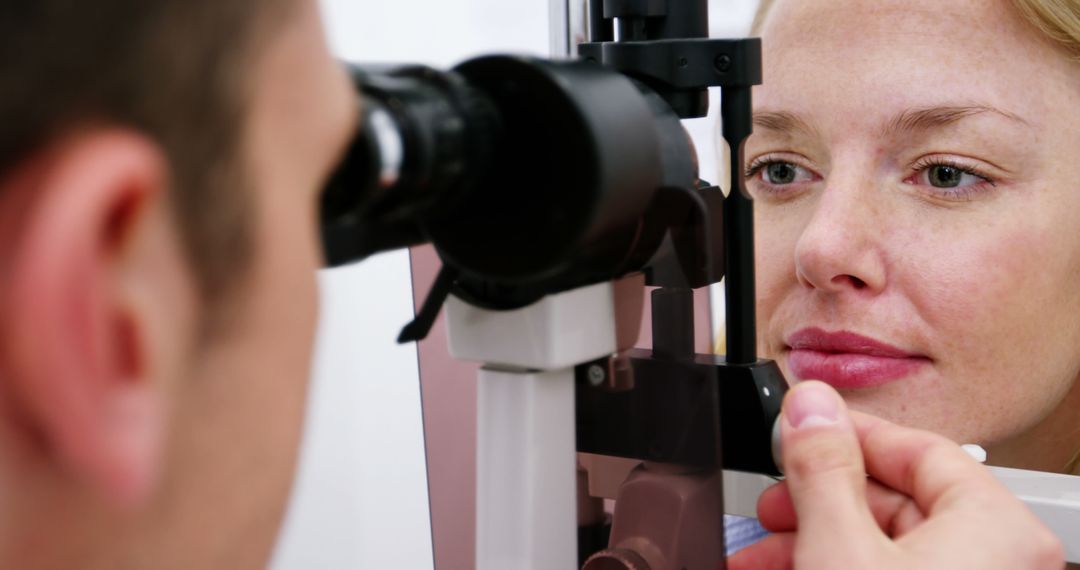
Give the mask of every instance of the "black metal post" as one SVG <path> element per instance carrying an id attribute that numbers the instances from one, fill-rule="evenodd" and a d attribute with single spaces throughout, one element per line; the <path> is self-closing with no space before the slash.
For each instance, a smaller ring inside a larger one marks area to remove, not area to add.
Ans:
<path id="1" fill-rule="evenodd" d="M 653 351 L 654 357 L 670 360 L 685 360 L 692 361 L 694 357 L 694 319 L 693 290 L 686 288 L 658 288 L 651 293 L 652 315 Z"/>
<path id="2" fill-rule="evenodd" d="M 752 131 L 751 105 L 751 88 L 739 86 L 722 89 L 723 135 L 730 148 L 730 194 L 725 200 L 723 216 L 725 230 L 725 282 L 727 362 L 734 364 L 751 364 L 756 362 L 756 310 L 754 248 L 753 203 L 746 191 L 743 170 L 743 145 Z"/>
<path id="3" fill-rule="evenodd" d="M 603 0 L 587 0 L 589 17 L 588 27 L 589 31 L 588 42 L 606 42 L 614 40 L 613 27 L 610 22 L 605 20 L 604 13 L 604 4 Z"/>

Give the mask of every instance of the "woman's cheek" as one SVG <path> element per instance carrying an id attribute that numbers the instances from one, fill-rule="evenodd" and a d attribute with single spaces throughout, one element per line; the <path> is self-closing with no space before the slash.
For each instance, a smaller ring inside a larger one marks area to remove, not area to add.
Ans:
<path id="1" fill-rule="evenodd" d="M 950 412 L 957 422 L 967 422 L 969 437 L 979 441 L 1002 440 L 1026 429 L 1045 414 L 1064 393 L 1056 363 L 1061 362 L 1061 349 L 1046 321 L 1062 308 L 1053 303 L 1055 284 L 1039 267 L 1050 244 L 1037 228 L 1016 227 L 1005 232 L 1002 224 L 985 226 L 993 231 L 952 236 L 935 234 L 936 240 L 910 243 L 910 252 L 922 252 L 910 258 L 903 285 L 929 330 L 929 348 L 935 361 L 935 371 L 952 405 Z M 942 424 L 955 420 L 936 418 Z M 1044 261 L 1042 270 L 1054 265 Z"/>
<path id="2" fill-rule="evenodd" d="M 786 299 L 797 292 L 794 253 L 799 234 L 799 222 L 797 218 L 775 206 L 765 205 L 758 205 L 755 211 L 755 260 L 759 349 L 765 357 L 775 358 L 775 355 L 769 353 L 768 339 L 772 336 L 778 309 Z"/>

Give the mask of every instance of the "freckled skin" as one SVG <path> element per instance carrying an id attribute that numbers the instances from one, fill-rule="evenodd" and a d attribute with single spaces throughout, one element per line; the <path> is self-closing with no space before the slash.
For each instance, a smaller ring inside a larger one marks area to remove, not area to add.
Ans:
<path id="1" fill-rule="evenodd" d="M 777 0 L 763 26 L 765 79 L 754 93 L 755 110 L 794 113 L 810 126 L 812 133 L 783 133 L 757 127 L 746 148 L 747 164 L 767 155 L 798 165 L 809 178 L 785 187 L 770 187 L 759 173 L 748 184 L 756 199 L 760 350 L 778 361 L 790 380 L 796 381 L 786 363 L 785 336 L 807 326 L 856 332 L 931 358 L 932 364 L 912 376 L 881 386 L 843 391 L 853 408 L 989 448 L 993 463 L 1060 471 L 1080 444 L 1080 235 L 1076 219 L 1080 201 L 1080 67 L 1050 45 L 1003 0 L 942 3 L 926 0 Z M 986 104 L 1015 117 L 981 112 L 940 128 L 882 136 L 883 126 L 907 108 Z M 961 198 L 947 195 L 920 178 L 915 166 L 928 157 L 963 162 L 994 182 L 974 184 Z"/>

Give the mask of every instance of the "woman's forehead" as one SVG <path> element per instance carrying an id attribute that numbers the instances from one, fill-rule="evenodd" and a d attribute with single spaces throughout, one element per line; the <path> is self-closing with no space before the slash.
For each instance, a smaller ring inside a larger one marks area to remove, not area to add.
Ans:
<path id="1" fill-rule="evenodd" d="M 761 30 L 764 44 L 764 84 L 755 91 L 755 108 L 777 109 L 805 115 L 841 112 L 862 112 L 870 115 L 910 108 L 975 105 L 994 107 L 1036 123 L 1040 115 L 1052 111 L 1050 91 L 1072 87 L 1064 78 L 1072 66 L 1003 0 L 941 2 L 926 0 L 779 0 L 774 4 Z"/>
<path id="2" fill-rule="evenodd" d="M 865 36 L 873 37 L 883 35 L 918 37 L 964 36 L 978 31 L 996 34 L 1033 31 L 1008 0 L 774 0 L 761 27 L 762 35 L 772 35 L 781 30 L 833 38 L 840 37 L 852 40 Z"/>

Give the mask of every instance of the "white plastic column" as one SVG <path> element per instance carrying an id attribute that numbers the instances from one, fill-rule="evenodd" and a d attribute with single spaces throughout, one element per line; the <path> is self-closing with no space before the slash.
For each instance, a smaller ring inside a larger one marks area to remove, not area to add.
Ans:
<path id="1" fill-rule="evenodd" d="M 452 297 L 446 303 L 450 351 L 455 358 L 485 362 L 478 381 L 477 464 L 477 536 L 476 566 L 478 570 L 569 570 L 577 566 L 576 463 L 573 366 L 612 354 L 616 349 L 613 288 L 609 282 L 550 296 L 525 309 L 498 312 L 479 309 Z"/>
<path id="2" fill-rule="evenodd" d="M 550 55 L 554 58 L 566 58 L 571 56 L 571 36 L 570 27 L 569 0 L 548 0 L 549 12 L 549 43 Z"/>
<path id="3" fill-rule="evenodd" d="M 540 373 L 523 373 L 485 369 L 480 372 L 478 385 L 477 506 L 477 569 L 509 569 L 538 570 L 575 568 L 577 559 L 576 493 L 576 474 L 574 428 L 574 381 L 572 369 Z"/>

